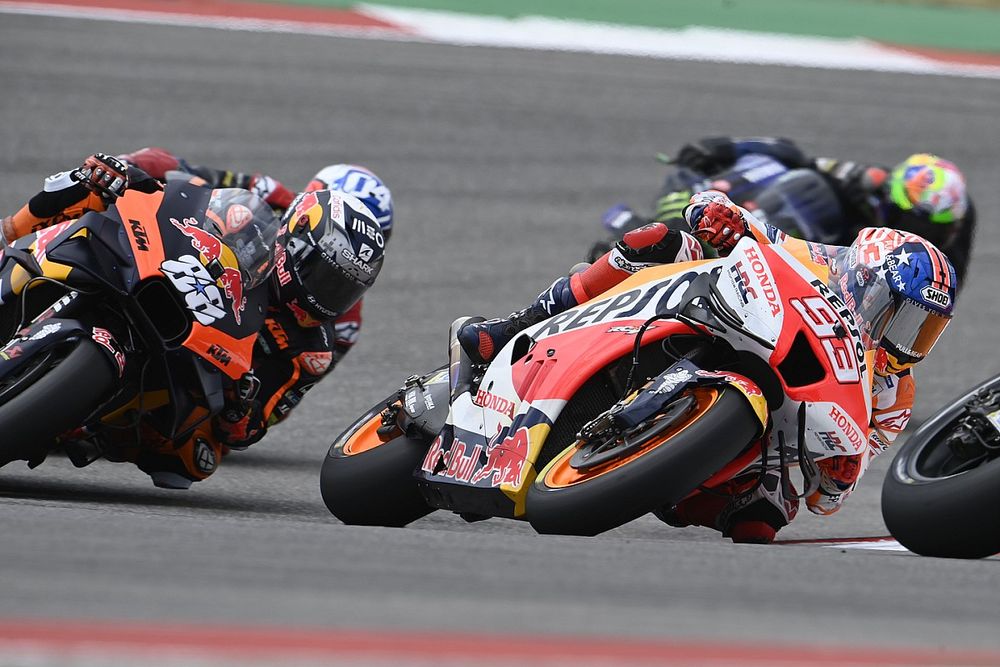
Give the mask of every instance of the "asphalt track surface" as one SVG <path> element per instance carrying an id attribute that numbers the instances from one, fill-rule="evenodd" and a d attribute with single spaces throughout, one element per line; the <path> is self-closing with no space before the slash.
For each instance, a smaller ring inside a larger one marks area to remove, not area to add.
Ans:
<path id="1" fill-rule="evenodd" d="M 996 119 L 1000 111 L 1000 87 L 988 80 L 655 61 L 627 58 L 159 27 L 2 15 L 0 27 L 0 210 L 11 211 L 37 189 L 43 175 L 74 165 L 94 150 L 117 152 L 157 143 L 204 164 L 263 170 L 297 186 L 330 161 L 368 164 L 389 182 L 396 198 L 397 226 L 383 274 L 366 300 L 363 339 L 330 378 L 313 391 L 293 416 L 251 451 L 228 457 L 214 477 L 185 493 L 154 489 L 143 474 L 127 466 L 101 462 L 81 471 L 56 458 L 32 472 L 16 463 L 0 471 L 0 617 L 303 626 L 385 631 L 488 632 L 894 647 L 1000 650 L 1000 561 L 959 562 L 814 546 L 734 546 L 706 529 L 671 529 L 648 517 L 596 539 L 540 537 L 518 522 L 493 520 L 470 525 L 441 511 L 404 529 L 345 528 L 327 513 L 318 493 L 318 469 L 330 441 L 358 413 L 394 390 L 406 375 L 443 364 L 448 322 L 465 313 L 503 314 L 520 305 L 581 258 L 596 232 L 599 213 L 616 200 L 646 205 L 660 181 L 651 154 L 710 133 L 781 134 L 798 138 L 812 151 L 892 164 L 911 148 L 932 149 L 964 166 L 983 220 L 971 272 L 957 318 L 919 377 L 917 420 L 955 393 L 1000 369 L 996 355 L 1000 242 Z M 885 535 L 877 497 L 888 460 L 882 459 L 840 513 L 824 520 L 804 512 L 780 537 L 794 539 Z"/>

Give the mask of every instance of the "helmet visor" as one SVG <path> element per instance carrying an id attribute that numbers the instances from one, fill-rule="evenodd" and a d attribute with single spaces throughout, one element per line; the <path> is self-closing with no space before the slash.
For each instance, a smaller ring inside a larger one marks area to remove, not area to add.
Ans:
<path id="1" fill-rule="evenodd" d="M 909 299 L 903 299 L 885 332 L 884 341 L 901 363 L 914 363 L 924 358 L 931 350 L 949 323 L 951 318 L 931 310 Z"/>

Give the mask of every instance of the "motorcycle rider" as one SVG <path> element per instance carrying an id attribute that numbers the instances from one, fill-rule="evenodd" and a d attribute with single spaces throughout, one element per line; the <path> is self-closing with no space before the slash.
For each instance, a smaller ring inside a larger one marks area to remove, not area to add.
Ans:
<path id="1" fill-rule="evenodd" d="M 702 249 L 695 236 L 726 256 L 743 236 L 751 235 L 760 244 L 805 244 L 814 260 L 830 266 L 831 286 L 855 315 L 868 348 L 875 350 L 872 416 L 867 435 L 868 448 L 863 455 L 834 456 L 818 461 L 819 488 L 805 499 L 810 512 L 824 515 L 836 512 L 876 455 L 888 448 L 909 421 L 916 388 L 910 368 L 928 354 L 952 316 L 957 286 L 955 270 L 941 251 L 918 236 L 886 228 L 863 228 L 849 248 L 794 240 L 776 228 L 761 222 L 720 192 L 710 191 L 693 196 L 682 212 L 694 235 L 655 222 L 627 233 L 621 242 L 585 270 L 558 279 L 527 308 L 504 318 L 466 325 L 457 335 L 463 348 L 476 363 L 486 363 L 519 331 L 599 295 L 641 269 L 663 263 L 702 259 Z M 778 530 L 794 518 L 798 510 L 798 499 L 785 497 L 778 472 L 772 471 L 761 481 L 756 473 L 729 481 L 722 489 L 727 494 L 698 494 L 656 514 L 674 526 L 699 525 L 715 528 L 736 542 L 770 543 Z"/>
<path id="2" fill-rule="evenodd" d="M 885 226 L 913 233 L 931 242 L 946 254 L 956 269 L 960 282 L 964 283 L 975 233 L 976 212 L 967 192 L 964 176 L 954 164 L 934 155 L 923 153 L 913 154 L 891 169 L 825 157 L 810 157 L 794 142 L 785 138 L 757 137 L 744 138 L 720 136 L 707 138 L 685 145 L 671 162 L 679 171 L 668 176 L 654 204 L 652 217 L 647 222 L 625 205 L 614 206 L 604 215 L 619 229 L 632 229 L 652 221 L 683 229 L 682 212 L 695 190 L 709 188 L 725 191 L 730 183 L 713 179 L 732 167 L 744 156 L 768 156 L 788 169 L 810 169 L 822 175 L 841 203 L 840 237 L 832 242 L 848 246 L 863 226 Z M 608 243 L 597 243 L 592 249 L 591 259 L 608 250 Z M 772 178 L 775 174 L 770 171 L 753 176 L 752 180 Z M 743 204 L 743 198 L 734 193 L 728 193 L 738 203 Z M 691 183 L 702 185 L 692 190 Z"/>
<path id="3" fill-rule="evenodd" d="M 385 237 L 374 215 L 363 202 L 344 190 L 345 183 L 318 179 L 343 172 L 336 164 L 317 174 L 308 191 L 289 199 L 283 188 L 272 188 L 287 209 L 283 221 L 292 229 L 285 246 L 277 245 L 274 271 L 270 283 L 272 301 L 254 347 L 252 372 L 226 391 L 226 408 L 213 419 L 211 431 L 177 444 L 149 432 L 141 448 L 119 448 L 112 443 L 107 459 L 132 461 L 152 478 L 154 485 L 166 488 L 189 488 L 192 482 L 207 478 L 216 469 L 224 448 L 243 449 L 258 441 L 271 426 L 285 419 L 309 389 L 326 376 L 354 343 L 360 323 L 360 298 L 376 278 L 382 265 Z M 104 211 L 129 189 L 150 193 L 162 189 L 162 182 L 125 160 L 99 153 L 88 157 L 79 168 L 47 177 L 43 188 L 22 209 L 2 221 L 4 243 L 62 221 L 74 219 L 89 211 Z M 359 233 L 356 228 L 366 229 L 366 240 L 374 250 L 367 273 L 351 262 L 315 250 L 321 241 L 351 242 Z M 355 225 L 336 225 L 330 212 L 333 205 L 344 206 L 345 220 L 354 219 Z M 384 192 L 391 226 L 391 201 L 386 188 Z M 326 230 L 322 235 L 308 233 L 310 229 Z"/>

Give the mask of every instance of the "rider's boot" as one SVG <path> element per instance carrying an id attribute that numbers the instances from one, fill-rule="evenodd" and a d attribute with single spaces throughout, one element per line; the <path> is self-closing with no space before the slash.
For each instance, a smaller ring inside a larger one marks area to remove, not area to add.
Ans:
<path id="1" fill-rule="evenodd" d="M 496 318 L 464 326 L 458 333 L 458 339 L 464 350 L 475 363 L 489 363 L 497 353 L 520 332 L 529 327 L 577 305 L 578 301 L 570 287 L 570 277 L 561 277 L 535 299 L 528 307 L 505 318 Z"/>
<path id="2" fill-rule="evenodd" d="M 777 532 L 794 518 L 798 510 L 798 499 L 786 499 L 781 489 L 780 474 L 776 471 L 769 471 L 759 485 L 756 476 L 731 481 L 713 489 L 711 493 L 701 492 L 682 501 L 672 508 L 660 510 L 654 513 L 658 518 L 675 527 L 698 525 L 718 530 L 735 543 L 747 543 L 768 544 L 774 540 Z"/>
<path id="3" fill-rule="evenodd" d="M 154 485 L 160 488 L 175 489 L 189 489 L 193 482 L 205 480 L 216 470 L 222 455 L 222 446 L 206 435 L 197 432 L 194 436 L 188 439 L 182 446 L 175 448 L 170 444 L 141 452 L 136 463 L 138 467 L 149 475 Z"/>

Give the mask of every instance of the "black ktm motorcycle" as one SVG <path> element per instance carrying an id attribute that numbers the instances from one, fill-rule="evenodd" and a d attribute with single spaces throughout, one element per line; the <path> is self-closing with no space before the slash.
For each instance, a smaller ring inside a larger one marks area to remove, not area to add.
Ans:
<path id="1" fill-rule="evenodd" d="M 0 466 L 19 459 L 37 467 L 53 449 L 62 448 L 79 467 L 126 447 L 140 447 L 150 438 L 183 442 L 201 429 L 224 407 L 224 377 L 237 382 L 250 368 L 253 345 L 264 318 L 268 295 L 264 282 L 275 261 L 279 222 L 263 200 L 246 190 L 213 190 L 182 182 L 170 182 L 161 193 L 127 192 L 104 213 L 94 212 L 20 238 L 3 250 L 0 264 Z M 216 463 L 210 451 L 199 462 L 209 473 Z"/>

